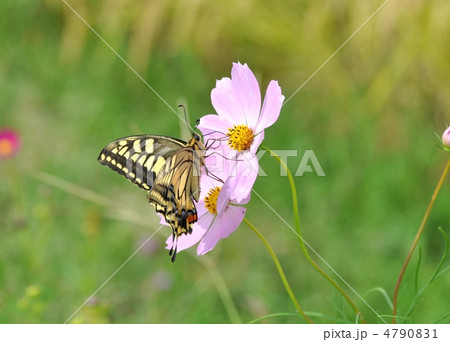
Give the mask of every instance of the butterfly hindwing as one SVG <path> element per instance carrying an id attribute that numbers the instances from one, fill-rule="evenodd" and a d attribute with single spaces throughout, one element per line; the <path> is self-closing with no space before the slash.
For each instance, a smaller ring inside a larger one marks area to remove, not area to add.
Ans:
<path id="1" fill-rule="evenodd" d="M 163 214 L 166 220 L 172 227 L 176 236 L 191 233 L 192 229 L 191 224 L 197 221 L 197 213 L 194 201 L 198 201 L 200 190 L 199 186 L 200 168 L 203 162 L 202 157 L 202 150 L 188 144 L 169 159 L 157 175 L 153 189 L 149 191 L 148 198 L 151 203 L 155 206 L 157 212 Z"/>

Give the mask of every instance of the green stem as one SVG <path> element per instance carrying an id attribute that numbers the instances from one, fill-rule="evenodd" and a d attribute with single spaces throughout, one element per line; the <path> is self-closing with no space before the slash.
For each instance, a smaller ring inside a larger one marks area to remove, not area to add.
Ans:
<path id="1" fill-rule="evenodd" d="M 360 317 L 361 323 L 366 323 L 360 311 L 353 302 L 346 292 L 318 265 L 311 257 L 306 248 L 302 235 L 298 209 L 298 200 L 296 188 L 294 180 L 290 171 L 288 167 L 284 161 L 274 152 L 265 146 L 261 146 L 261 148 L 269 152 L 280 164 L 286 172 L 290 184 L 292 196 L 293 210 L 294 215 L 296 232 L 298 236 L 298 240 L 300 244 L 303 253 L 308 261 L 318 273 L 324 277 L 345 299 L 354 311 L 357 317 Z"/>
<path id="2" fill-rule="evenodd" d="M 268 250 L 274 262 L 284 286 L 292 302 L 297 310 L 308 323 L 314 323 L 304 312 L 300 306 L 288 282 L 281 265 L 274 251 L 269 243 L 258 229 L 246 219 L 244 217 L 244 222 L 251 228 L 262 241 Z"/>
<path id="3" fill-rule="evenodd" d="M 421 236 L 436 198 L 440 190 L 448 172 L 450 168 L 450 157 L 436 187 L 429 203 L 427 209 L 420 225 L 410 249 L 401 270 L 395 287 L 393 299 L 393 304 L 392 323 L 396 324 L 396 318 L 398 299 L 398 294 L 401 283 L 407 267 L 414 251 L 416 247 Z"/>
<path id="4" fill-rule="evenodd" d="M 204 265 L 209 272 L 211 277 L 213 280 L 216 287 L 218 293 L 224 305 L 226 311 L 230 319 L 231 323 L 236 324 L 242 324 L 242 320 L 237 309 L 230 293 L 227 285 L 220 272 L 214 264 L 212 260 L 208 258 L 196 258 Z"/>

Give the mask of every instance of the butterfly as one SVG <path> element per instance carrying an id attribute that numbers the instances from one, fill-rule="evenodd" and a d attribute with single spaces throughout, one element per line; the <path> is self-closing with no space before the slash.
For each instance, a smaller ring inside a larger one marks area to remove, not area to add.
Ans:
<path id="1" fill-rule="evenodd" d="M 198 202 L 200 194 L 200 178 L 201 168 L 204 164 L 205 153 L 206 149 L 199 135 L 193 133 L 192 138 L 187 142 L 170 137 L 157 135 L 138 135 L 121 138 L 110 142 L 101 152 L 98 158 L 100 164 L 108 167 L 122 175 L 141 188 L 148 191 L 147 199 L 154 206 L 157 213 L 161 214 L 172 229 L 172 234 L 174 241 L 173 246 L 169 253 L 174 263 L 177 251 L 176 243 L 179 236 L 192 233 L 192 225 L 198 220 L 196 207 L 194 201 Z"/>

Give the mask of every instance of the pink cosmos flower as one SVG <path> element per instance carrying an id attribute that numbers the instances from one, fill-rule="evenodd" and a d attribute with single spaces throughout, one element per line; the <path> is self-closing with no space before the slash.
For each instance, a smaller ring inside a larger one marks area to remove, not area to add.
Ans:
<path id="1" fill-rule="evenodd" d="M 20 140 L 18 135 L 14 130 L 10 129 L 4 129 L 0 130 L 0 159 L 11 157 L 19 150 L 20 146 Z"/>
<path id="2" fill-rule="evenodd" d="M 277 81 L 272 80 L 267 87 L 266 94 L 261 108 L 261 95 L 260 88 L 255 76 L 247 65 L 248 64 L 233 63 L 231 74 L 231 78 L 225 77 L 216 82 L 216 87 L 212 90 L 211 97 L 212 103 L 218 115 L 211 114 L 201 117 L 198 127 L 204 135 L 209 136 L 213 134 L 216 136 L 227 137 L 227 142 L 229 147 L 237 152 L 242 152 L 249 151 L 253 154 L 256 154 L 258 148 L 264 138 L 264 129 L 270 126 L 278 119 L 284 99 Z"/>
<path id="3" fill-rule="evenodd" d="M 250 197 L 248 193 L 245 189 L 253 184 L 248 184 L 249 180 L 245 175 L 245 164 L 235 161 L 227 161 L 227 163 L 232 163 L 234 167 L 225 167 L 220 171 L 214 172 L 214 178 L 204 172 L 200 178 L 200 183 L 201 189 L 200 198 L 196 206 L 199 219 L 194 225 L 192 233 L 178 237 L 177 246 L 178 252 L 191 247 L 198 243 L 197 254 L 202 255 L 210 251 L 215 247 L 219 240 L 227 237 L 238 228 L 244 217 L 246 209 L 240 205 L 248 203 Z M 205 159 L 206 168 L 215 164 L 214 158 L 222 158 L 219 156 L 211 156 Z M 166 241 L 167 244 L 166 249 L 171 249 L 173 245 L 173 239 L 171 235 Z M 257 159 L 253 158 L 249 163 L 253 163 L 253 167 L 257 167 Z"/>
<path id="4" fill-rule="evenodd" d="M 450 149 L 450 125 L 444 132 L 442 136 L 442 142 L 445 148 Z"/>
<path id="5" fill-rule="evenodd" d="M 260 88 L 255 76 L 246 64 L 233 63 L 231 79 L 226 77 L 218 81 L 211 94 L 212 103 L 218 115 L 212 114 L 204 116 L 200 119 L 198 127 L 203 134 L 208 149 L 205 161 L 205 167 L 209 174 L 204 170 L 200 178 L 200 199 L 196 205 L 197 209 L 198 221 L 194 224 L 192 234 L 179 236 L 176 242 L 178 252 L 191 247 L 198 243 L 197 254 L 201 255 L 210 251 L 215 247 L 219 240 L 227 237 L 238 228 L 244 217 L 246 210 L 242 205 L 248 203 L 253 185 L 256 179 L 258 171 L 258 161 L 256 157 L 257 150 L 264 138 L 264 129 L 272 125 L 278 118 L 284 99 L 277 81 L 271 81 L 268 86 L 262 107 Z M 166 249 L 171 249 L 175 243 L 171 235 L 166 241 Z M 166 224 L 164 219 L 161 223 Z M 212 144 L 207 143 L 212 140 Z"/>
<path id="6" fill-rule="evenodd" d="M 204 116 L 200 119 L 198 127 L 205 137 L 206 142 L 215 140 L 226 141 L 227 152 L 223 154 L 225 158 L 240 160 L 246 164 L 246 186 L 248 196 L 257 177 L 259 164 L 251 162 L 264 138 L 264 129 L 270 126 L 278 119 L 284 99 L 277 81 L 272 80 L 268 85 L 262 108 L 261 104 L 261 91 L 255 76 L 247 65 L 239 63 L 233 63 L 231 78 L 225 77 L 216 82 L 216 86 L 211 93 L 212 104 L 219 115 L 212 114 Z"/>

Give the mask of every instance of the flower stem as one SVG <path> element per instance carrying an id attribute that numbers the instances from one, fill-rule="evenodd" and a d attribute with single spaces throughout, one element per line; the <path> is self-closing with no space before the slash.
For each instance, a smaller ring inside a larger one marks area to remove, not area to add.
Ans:
<path id="1" fill-rule="evenodd" d="M 218 293 L 224 305 L 226 311 L 230 319 L 231 323 L 236 324 L 242 324 L 242 320 L 233 300 L 226 283 L 217 267 L 214 263 L 211 258 L 197 258 L 199 262 L 200 262 L 205 266 L 214 282 Z"/>
<path id="2" fill-rule="evenodd" d="M 303 253 L 308 261 L 318 273 L 324 277 L 345 299 L 354 311 L 357 317 L 359 317 L 362 323 L 366 323 L 360 311 L 353 302 L 347 293 L 337 284 L 335 280 L 330 277 L 310 256 L 303 240 L 299 216 L 298 207 L 298 200 L 296 188 L 294 180 L 292 175 L 288 167 L 284 161 L 274 152 L 265 146 L 260 147 L 264 149 L 270 153 L 280 164 L 286 172 L 290 185 L 291 189 L 293 206 L 293 210 L 295 222 L 296 232 L 298 236 L 298 240 Z"/>
<path id="3" fill-rule="evenodd" d="M 250 222 L 244 218 L 244 222 L 251 228 L 262 241 L 268 250 L 272 258 L 279 273 L 281 279 L 290 298 L 294 305 L 297 310 L 308 323 L 314 323 L 311 318 L 306 315 L 300 306 L 288 282 L 278 258 L 269 243 L 258 229 Z"/>
<path id="4" fill-rule="evenodd" d="M 396 319 L 398 299 L 398 294 L 401 283 L 407 267 L 414 251 L 416 247 L 421 236 L 436 198 L 439 192 L 446 177 L 450 168 L 450 157 L 436 187 L 429 203 L 427 209 L 420 225 L 410 249 L 400 272 L 395 288 L 393 298 L 393 302 L 392 323 L 396 324 Z"/>

